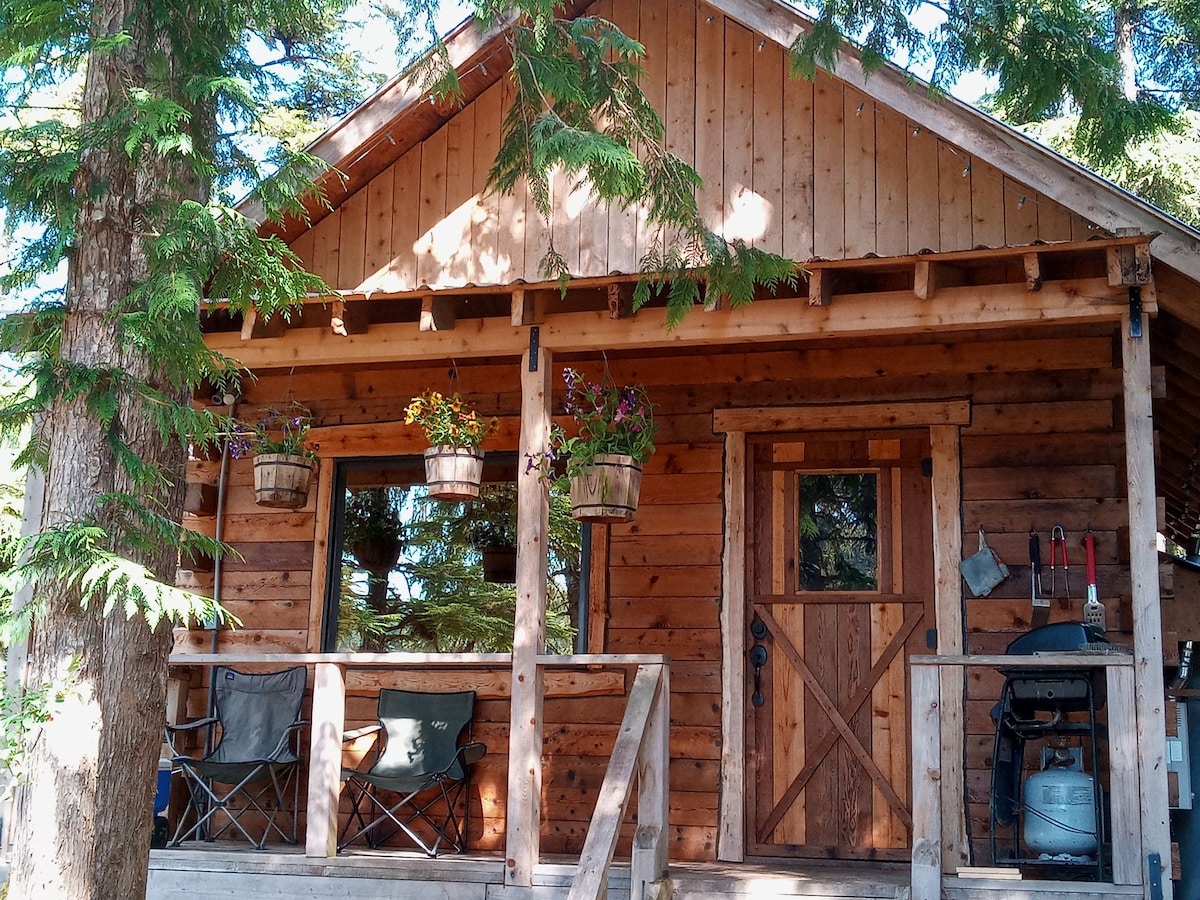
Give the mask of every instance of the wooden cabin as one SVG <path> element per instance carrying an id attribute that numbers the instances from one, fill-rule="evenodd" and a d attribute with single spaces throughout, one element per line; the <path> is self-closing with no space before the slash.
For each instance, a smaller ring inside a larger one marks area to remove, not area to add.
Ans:
<path id="1" fill-rule="evenodd" d="M 414 896 L 435 879 L 451 897 L 558 897 L 610 868 L 611 843 L 595 855 L 588 823 L 611 830 L 618 862 L 610 889 L 660 897 L 666 865 L 676 897 L 824 895 L 866 897 L 1172 896 L 1165 672 L 1173 676 L 1180 641 L 1200 637 L 1200 615 L 1174 597 L 1158 536 L 1190 549 L 1200 507 L 1200 234 L 955 99 L 935 99 L 890 68 L 866 78 L 851 49 L 812 81 L 790 78 L 786 49 L 806 22 L 775 0 L 594 0 L 573 10 L 610 19 L 646 46 L 644 87 L 664 119 L 666 146 L 699 170 L 703 216 L 718 233 L 794 259 L 807 272 L 797 285 L 733 310 L 714 299 L 669 331 L 659 300 L 631 313 L 628 300 L 642 254 L 657 241 L 642 210 L 605 208 L 564 177 L 553 181 L 554 219 L 543 224 L 523 189 L 504 197 L 484 190 L 507 101 L 505 41 L 465 25 L 448 42 L 467 97 L 461 109 L 430 103 L 396 78 L 312 145 L 341 175 L 325 179 L 328 203 L 277 231 L 337 296 L 311 298 L 289 323 L 208 312 L 209 343 L 255 372 L 234 410 L 249 417 L 295 400 L 313 411 L 322 464 L 305 506 L 289 511 L 255 505 L 250 459 L 194 461 L 191 528 L 219 535 L 239 551 L 212 571 L 181 569 L 181 583 L 216 594 L 243 626 L 177 634 L 175 714 L 203 715 L 208 666 L 298 660 L 313 665 L 313 742 L 372 719 L 379 686 L 472 687 L 479 693 L 473 735 L 490 746 L 472 785 L 468 861 L 330 853 L 338 812 L 336 759 L 310 768 L 305 856 L 155 851 L 150 896 L 168 896 L 174 886 L 324 877 L 323 896 Z M 519 494 L 514 647 L 499 657 L 339 654 L 328 623 L 337 608 L 337 528 L 348 472 L 410 466 L 426 446 L 418 429 L 402 422 L 410 399 L 428 389 L 456 390 L 501 426 L 486 446 Z M 1108 638 L 1129 653 L 1085 657 L 1108 678 L 1104 764 L 1113 849 L 1099 881 L 1071 883 L 1036 871 L 991 869 L 989 809 L 997 701 L 1007 645 L 1039 623 L 1083 619 L 1086 536 L 1091 534 Z M 590 526 L 580 577 L 587 590 L 573 654 L 546 653 L 545 490 L 523 467 L 563 408 L 563 367 L 648 388 L 660 427 L 633 522 Z M 868 586 L 814 584 L 803 575 L 802 484 L 846 473 L 871 482 L 875 556 Z M 670 716 L 629 752 L 621 725 L 639 669 L 656 669 Z M 976 598 L 959 575 L 982 530 L 1010 573 L 989 595 Z M 596 806 L 610 760 L 641 771 L 638 811 Z M 552 244 L 572 271 L 565 293 L 539 278 L 538 263 Z M 1031 587 L 1030 532 L 1042 539 L 1042 590 Z M 1059 526 L 1070 557 L 1050 570 L 1049 542 Z"/>

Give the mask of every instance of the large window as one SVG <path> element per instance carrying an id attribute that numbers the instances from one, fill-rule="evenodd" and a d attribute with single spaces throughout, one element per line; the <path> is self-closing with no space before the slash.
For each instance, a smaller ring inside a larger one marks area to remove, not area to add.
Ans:
<path id="1" fill-rule="evenodd" d="M 518 468 L 514 454 L 489 454 L 479 500 L 459 502 L 432 500 L 426 496 L 421 457 L 340 461 L 336 470 L 323 648 L 328 651 L 504 652 L 512 649 L 515 609 L 516 483 L 511 480 Z M 586 530 L 572 519 L 567 496 L 551 491 L 550 562 L 546 639 L 550 652 L 571 652 L 582 638 L 586 615 Z"/>

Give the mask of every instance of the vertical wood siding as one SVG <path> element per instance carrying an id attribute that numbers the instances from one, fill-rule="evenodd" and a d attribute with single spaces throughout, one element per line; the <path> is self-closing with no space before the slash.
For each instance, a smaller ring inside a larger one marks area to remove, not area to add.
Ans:
<path id="1" fill-rule="evenodd" d="M 663 4 L 624 0 L 598 0 L 587 12 L 609 19 L 646 46 L 644 89 L 665 122 L 665 147 L 695 166 L 705 182 L 697 197 L 706 224 L 719 233 L 801 261 L 940 251 L 1087 238 L 1088 223 L 825 72 L 810 81 L 792 78 L 785 50 L 701 3 L 684 0 Z M 557 172 L 553 181 L 554 217 L 548 228 L 539 218 L 523 187 L 505 198 L 484 192 L 486 177 L 499 145 L 500 119 L 508 104 L 506 80 L 486 91 L 292 245 L 307 265 L 338 290 L 390 292 L 541 280 L 537 266 L 552 242 L 577 278 L 636 272 L 643 255 L 662 240 L 647 224 L 645 210 L 610 208 L 592 202 L 588 189 Z"/>
<path id="2" fill-rule="evenodd" d="M 969 652 L 999 652 L 1030 625 L 1027 543 L 1030 526 L 1047 538 L 1051 527 L 1061 523 L 1071 544 L 1071 602 L 1053 602 L 1054 618 L 1079 618 L 1084 587 L 1081 536 L 1090 526 L 1098 538 L 1099 590 L 1117 632 L 1127 631 L 1129 579 L 1121 530 L 1127 521 L 1120 415 L 1121 373 L 1113 367 L 1113 334 L 1096 329 L 1051 337 L 881 343 L 840 348 L 735 351 L 719 347 L 704 355 L 610 360 L 612 375 L 619 383 L 643 381 L 658 405 L 659 449 L 647 465 L 640 511 L 634 524 L 610 527 L 606 557 L 593 562 L 607 567 L 606 618 L 592 623 L 606 651 L 668 653 L 672 659 L 671 855 L 678 860 L 715 858 L 720 752 L 721 667 L 719 622 L 722 531 L 722 441 L 711 432 L 714 408 L 970 397 L 973 423 L 962 431 L 965 547 L 981 524 L 1014 574 L 987 599 L 966 599 Z M 304 650 L 306 646 L 315 510 L 271 511 L 254 506 L 249 461 L 235 461 L 231 469 L 225 536 L 245 558 L 227 564 L 223 595 L 244 626 L 218 635 L 221 649 Z M 578 852 L 624 701 L 619 696 L 547 700 L 546 851 Z M 446 381 L 445 367 L 432 365 L 266 375 L 249 387 L 246 408 L 297 398 L 309 404 L 324 425 L 396 421 L 413 394 Z M 471 838 L 473 847 L 502 848 L 506 784 L 507 700 L 489 699 L 480 702 L 478 732 L 493 748 L 480 767 Z M 988 712 L 1000 689 L 998 673 L 972 670 L 968 692 L 968 794 L 975 838 L 983 839 L 992 733 Z M 498 362 L 460 367 L 462 389 L 488 414 L 518 414 L 517 363 Z M 885 767 L 907 763 L 906 735 L 894 735 L 895 743 L 877 756 Z M 371 698 L 353 693 L 348 722 L 371 718 Z M 209 632 L 179 632 L 178 647 L 206 651 Z M 214 480 L 216 463 L 195 463 L 192 478 Z M 212 579 L 197 572 L 183 581 L 204 590 Z M 212 534 L 212 520 L 189 518 L 187 525 Z M 880 684 L 874 703 L 905 685 Z M 602 362 L 578 364 L 591 377 L 602 374 Z M 332 465 L 324 465 L 319 477 L 332 477 Z"/>

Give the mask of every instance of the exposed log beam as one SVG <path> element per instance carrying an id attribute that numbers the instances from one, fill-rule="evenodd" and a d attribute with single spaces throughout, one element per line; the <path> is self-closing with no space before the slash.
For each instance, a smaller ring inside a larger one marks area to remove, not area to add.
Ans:
<path id="1" fill-rule="evenodd" d="M 824 307 L 830 304 L 833 293 L 833 287 L 834 275 L 832 271 L 821 269 L 813 269 L 808 276 L 808 302 L 811 307 Z"/>
<path id="2" fill-rule="evenodd" d="M 348 302 L 342 299 L 338 299 L 331 302 L 331 312 L 330 327 L 332 333 L 342 336 L 347 336 L 353 334 L 365 334 L 369 326 L 369 319 L 366 301 L 354 301 Z"/>
<path id="3" fill-rule="evenodd" d="M 634 286 L 629 283 L 614 283 L 607 286 L 607 303 L 610 318 L 615 319 L 629 318 L 633 316 L 633 300 Z"/>
<path id="4" fill-rule="evenodd" d="M 988 285 L 943 289 L 934 305 L 919 301 L 908 291 L 836 296 L 837 302 L 825 307 L 810 308 L 800 298 L 758 301 L 740 309 L 688 317 L 673 330 L 667 330 L 665 309 L 645 307 L 634 320 L 610 320 L 605 310 L 551 315 L 540 329 L 541 344 L 561 352 L 665 348 L 740 343 L 823 340 L 833 337 L 946 332 L 1041 325 L 1053 322 L 1076 323 L 1117 321 L 1128 309 L 1126 289 L 1109 287 L 1103 277 L 1047 283 L 1036 296 L 1012 285 Z M 430 332 L 416 340 L 418 329 L 414 323 L 375 324 L 367 335 L 335 336 L 324 329 L 292 329 L 283 341 L 243 343 L 236 334 L 218 333 L 207 336 L 208 344 L 255 371 L 286 367 L 452 358 L 519 357 L 528 345 L 528 333 L 504 320 L 475 319 L 459 321 L 453 331 Z M 1153 289 L 1143 291 L 1144 308 L 1149 315 L 1157 311 Z"/>
<path id="5" fill-rule="evenodd" d="M 450 297 L 433 295 L 423 298 L 418 330 L 422 332 L 437 332 L 454 330 L 456 322 L 456 310 L 454 299 Z"/>
<path id="6" fill-rule="evenodd" d="M 1126 244 L 1107 247 L 1106 252 L 1106 263 L 1109 285 L 1114 286 L 1146 285 L 1152 282 L 1152 270 L 1150 250 L 1148 241 L 1131 245 Z"/>
<path id="7" fill-rule="evenodd" d="M 1027 288 L 1031 293 L 1041 290 L 1043 282 L 1043 275 L 1040 254 L 1035 252 L 1027 253 L 1022 256 Z"/>
<path id="8" fill-rule="evenodd" d="M 241 341 L 248 341 L 254 339 L 280 337 L 287 331 L 287 324 L 281 314 L 277 314 L 268 318 L 262 315 L 256 307 L 251 307 L 244 315 L 240 336 Z"/>

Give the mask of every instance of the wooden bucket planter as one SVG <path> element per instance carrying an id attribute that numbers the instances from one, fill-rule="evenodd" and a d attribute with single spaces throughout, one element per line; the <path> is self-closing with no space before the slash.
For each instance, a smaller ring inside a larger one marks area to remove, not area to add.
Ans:
<path id="1" fill-rule="evenodd" d="M 582 521 L 613 524 L 631 521 L 636 514 L 643 468 L 632 456 L 613 454 L 601 454 L 596 456 L 592 465 L 570 479 L 570 496 L 573 518 Z"/>
<path id="2" fill-rule="evenodd" d="M 476 447 L 457 447 L 449 445 L 436 445 L 424 450 L 424 458 L 428 496 L 435 499 L 448 500 L 469 500 L 478 497 L 483 470 L 484 451 Z"/>
<path id="3" fill-rule="evenodd" d="M 276 508 L 298 509 L 306 505 L 312 475 L 317 466 L 316 461 L 303 455 L 283 454 L 260 454 L 254 457 L 254 482 L 256 503 L 262 506 Z"/>

